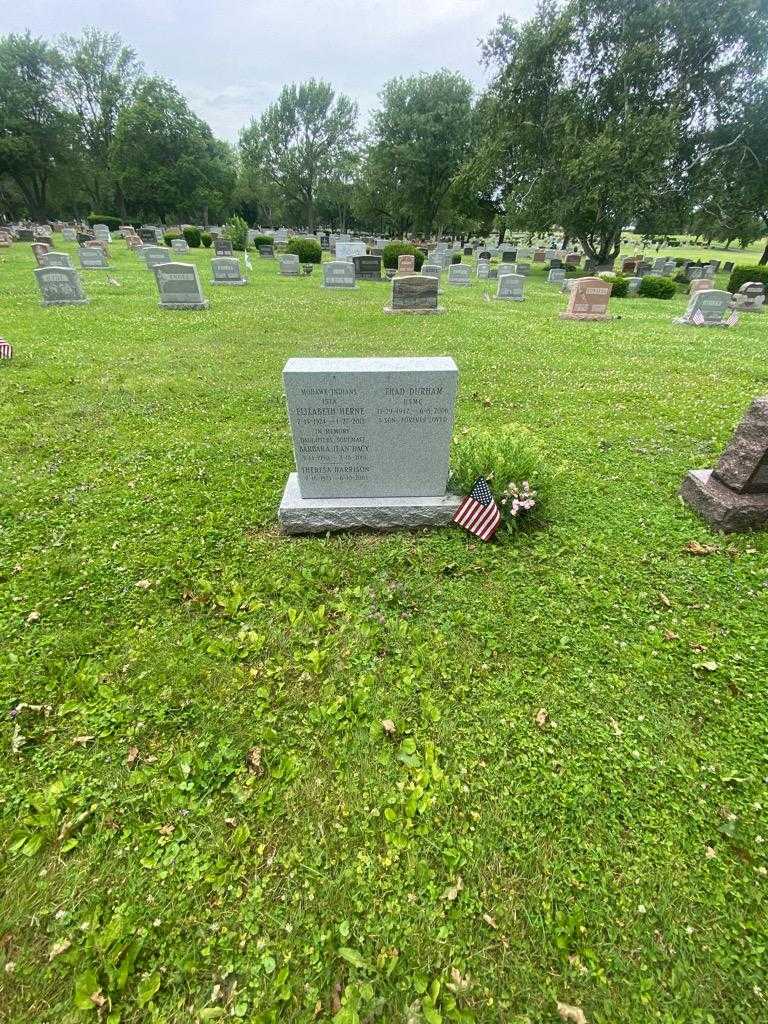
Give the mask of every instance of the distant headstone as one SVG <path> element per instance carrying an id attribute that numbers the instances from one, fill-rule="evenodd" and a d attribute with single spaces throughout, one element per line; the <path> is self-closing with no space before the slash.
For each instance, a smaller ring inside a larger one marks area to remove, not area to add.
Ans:
<path id="1" fill-rule="evenodd" d="M 668 260 L 664 262 L 663 273 L 664 276 L 671 276 L 675 272 L 676 268 L 676 264 L 674 260 Z"/>
<path id="2" fill-rule="evenodd" d="M 335 253 L 336 260 L 352 260 L 354 256 L 364 256 L 367 252 L 367 247 L 365 243 L 358 241 L 352 242 L 348 240 L 340 240 L 336 242 Z"/>
<path id="3" fill-rule="evenodd" d="M 382 281 L 382 260 L 380 256 L 374 255 L 357 255 L 352 257 L 355 279 L 362 281 Z"/>
<path id="4" fill-rule="evenodd" d="M 699 291 L 711 289 L 712 285 L 708 279 L 704 278 L 699 278 L 692 281 L 691 282 L 688 289 L 688 294 L 692 295 Z"/>
<path id="5" fill-rule="evenodd" d="M 171 241 L 171 248 L 176 252 L 185 253 L 189 252 L 189 245 L 185 238 L 181 237 L 182 238 L 173 238 Z"/>
<path id="6" fill-rule="evenodd" d="M 298 276 L 300 272 L 299 263 L 299 256 L 296 254 L 284 254 L 279 256 L 279 272 L 281 276 Z"/>
<path id="7" fill-rule="evenodd" d="M 33 230 L 28 228 L 19 228 L 16 233 L 17 241 L 33 242 L 35 235 Z"/>
<path id="8" fill-rule="evenodd" d="M 653 263 L 652 273 L 655 275 L 662 275 L 664 272 L 665 260 L 662 256 L 661 258 L 656 258 Z"/>
<path id="9" fill-rule="evenodd" d="M 241 286 L 247 284 L 247 279 L 243 276 L 240 263 L 236 257 L 215 257 L 211 260 L 211 264 L 213 276 L 212 285 L 222 285 Z"/>
<path id="10" fill-rule="evenodd" d="M 465 264 L 452 264 L 448 269 L 448 274 L 447 281 L 449 285 L 469 286 L 471 282 L 470 267 Z"/>
<path id="11" fill-rule="evenodd" d="M 104 241 L 108 243 L 111 241 L 111 235 L 108 226 L 104 224 L 94 224 L 93 227 L 94 236 L 97 240 Z"/>
<path id="12" fill-rule="evenodd" d="M 89 301 L 84 293 L 79 275 L 74 268 L 42 267 L 34 271 L 35 276 L 42 295 L 42 303 L 44 307 L 59 305 L 85 305 Z"/>
<path id="13" fill-rule="evenodd" d="M 271 244 L 264 244 L 258 246 L 258 250 L 259 254 L 262 258 L 273 259 L 274 257 L 274 246 Z"/>
<path id="14" fill-rule="evenodd" d="M 102 250 L 100 247 L 83 246 L 78 250 L 78 254 L 81 268 L 86 269 L 104 269 L 108 268 L 108 263 Z"/>
<path id="15" fill-rule="evenodd" d="M 725 274 L 731 274 L 734 268 L 735 263 L 729 261 L 724 264 L 722 269 Z"/>
<path id="16" fill-rule="evenodd" d="M 687 269 L 687 276 L 689 281 L 693 281 L 699 279 L 703 277 L 703 268 L 696 266 L 689 266 Z"/>
<path id="17" fill-rule="evenodd" d="M 356 287 L 355 280 L 355 270 L 353 264 L 345 260 L 334 260 L 322 264 L 323 276 L 323 283 L 321 287 L 331 289 L 353 289 Z"/>
<path id="18" fill-rule="evenodd" d="M 408 254 L 403 254 L 398 257 L 397 272 L 404 274 L 412 274 L 415 270 L 415 256 Z"/>
<path id="19" fill-rule="evenodd" d="M 499 274 L 497 288 L 494 298 L 498 300 L 517 301 L 524 301 L 524 287 L 526 278 L 522 275 L 517 274 L 510 272 L 504 272 Z"/>
<path id="20" fill-rule="evenodd" d="M 443 269 L 441 265 L 426 262 L 422 265 L 421 274 L 425 276 L 430 276 L 435 278 L 439 281 Z"/>
<path id="21" fill-rule="evenodd" d="M 707 327 L 730 327 L 729 319 L 731 312 L 732 295 L 728 292 L 710 288 L 697 291 L 691 297 L 688 307 L 682 317 L 674 319 L 675 323 L 688 326 Z"/>
<path id="22" fill-rule="evenodd" d="M 431 314 L 443 312 L 442 308 L 438 306 L 438 280 L 433 277 L 416 274 L 405 276 L 395 277 L 392 282 L 392 295 L 390 305 L 383 310 L 387 313 L 402 313 Z"/>
<path id="23" fill-rule="evenodd" d="M 51 251 L 42 255 L 41 265 L 47 267 L 60 267 L 71 268 L 72 266 L 69 254 L 59 252 Z"/>
<path id="24" fill-rule="evenodd" d="M 35 242 L 30 245 L 38 267 L 39 266 L 43 266 L 42 257 L 51 250 L 51 246 L 49 244 L 41 242 Z"/>
<path id="25" fill-rule="evenodd" d="M 768 395 L 755 399 L 741 421 L 720 460 L 714 470 L 693 470 L 688 473 L 683 483 L 680 494 L 684 501 L 709 523 L 712 528 L 725 532 L 742 532 L 766 527 L 768 523 Z"/>
<path id="26" fill-rule="evenodd" d="M 169 309 L 206 309 L 209 303 L 205 300 L 200 284 L 195 264 L 175 263 L 168 262 L 154 267 L 154 274 L 157 284 L 160 298 L 159 303 L 160 308 Z"/>
<path id="27" fill-rule="evenodd" d="M 145 246 L 143 250 L 143 258 L 147 268 L 151 270 L 160 265 L 170 262 L 172 250 L 167 249 L 163 247 L 155 247 Z"/>
<path id="28" fill-rule="evenodd" d="M 531 264 L 526 262 L 519 262 L 512 265 L 512 269 L 515 274 L 526 276 L 530 274 L 532 269 Z"/>
<path id="29" fill-rule="evenodd" d="M 756 282 L 752 281 L 743 283 L 734 297 L 734 309 L 739 312 L 746 312 L 763 313 L 764 309 L 765 295 L 765 286 L 760 282 Z"/>
<path id="30" fill-rule="evenodd" d="M 70 227 L 64 227 L 62 230 L 62 236 L 65 241 L 74 242 L 76 241 L 76 232 L 74 228 Z"/>
<path id="31" fill-rule="evenodd" d="M 642 281 L 642 278 L 638 276 L 632 276 L 627 278 L 627 293 L 628 297 L 634 297 L 638 295 L 640 286 Z"/>
<path id="32" fill-rule="evenodd" d="M 490 260 L 479 259 L 477 265 L 477 279 L 488 279 L 490 275 Z"/>
<path id="33" fill-rule="evenodd" d="M 465 246 L 463 250 L 463 252 L 464 256 L 469 256 L 470 258 L 473 254 L 473 247 L 471 246 Z"/>
<path id="34" fill-rule="evenodd" d="M 607 310 L 612 287 L 610 283 L 595 277 L 584 277 L 574 281 L 569 294 L 569 301 L 566 311 L 559 314 L 562 319 L 582 320 L 589 321 L 612 319 Z"/>
<path id="35" fill-rule="evenodd" d="M 461 499 L 446 493 L 458 371 L 452 359 L 443 357 L 414 358 L 326 359 L 289 359 L 283 373 L 297 471 L 290 475 L 279 510 L 280 523 L 287 533 L 322 533 L 337 529 L 412 527 L 449 524 Z M 431 283 L 428 278 L 414 277 L 419 283 Z M 395 286 L 408 278 L 395 279 Z"/>
<path id="36" fill-rule="evenodd" d="M 547 278 L 547 283 L 556 285 L 560 285 L 565 278 L 565 269 L 550 269 Z"/>
<path id="37" fill-rule="evenodd" d="M 483 249 L 478 252 L 478 261 L 490 261 L 491 257 L 491 252 L 487 249 Z"/>
<path id="38" fill-rule="evenodd" d="M 138 229 L 138 234 L 141 240 L 144 244 L 155 244 L 157 240 L 156 232 L 154 227 L 144 226 Z"/>
<path id="39" fill-rule="evenodd" d="M 214 251 L 216 256 L 233 256 L 234 251 L 232 241 L 221 237 L 213 238 L 213 243 Z"/>

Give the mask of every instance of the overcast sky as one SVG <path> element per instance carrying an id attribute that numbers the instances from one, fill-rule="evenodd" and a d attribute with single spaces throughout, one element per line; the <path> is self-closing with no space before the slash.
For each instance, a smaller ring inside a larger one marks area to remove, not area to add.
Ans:
<path id="1" fill-rule="evenodd" d="M 187 98 L 194 110 L 210 124 L 216 135 L 235 141 L 240 128 L 275 99 L 283 84 L 311 77 L 323 78 L 358 101 L 363 115 L 374 107 L 380 86 L 391 77 L 445 68 L 459 71 L 480 87 L 486 76 L 479 64 L 479 38 L 489 33 L 502 11 L 523 19 L 533 11 L 534 0 L 279 0 L 20 0 L 0 0 L 0 34 L 29 30 L 50 39 L 61 33 L 78 34 L 86 25 L 117 33 L 137 51 L 148 72 L 170 78 Z"/>

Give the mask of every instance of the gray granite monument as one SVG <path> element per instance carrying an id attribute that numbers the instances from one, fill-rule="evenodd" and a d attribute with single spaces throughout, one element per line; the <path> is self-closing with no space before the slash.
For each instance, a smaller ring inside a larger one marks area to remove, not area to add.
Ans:
<path id="1" fill-rule="evenodd" d="M 382 260 L 380 256 L 374 255 L 353 255 L 352 260 L 355 280 L 362 281 L 382 281 Z"/>
<path id="2" fill-rule="evenodd" d="M 89 301 L 85 295 L 79 275 L 74 268 L 52 267 L 42 267 L 34 271 L 42 297 L 42 307 L 65 305 L 86 305 Z"/>
<path id="3" fill-rule="evenodd" d="M 452 264 L 448 269 L 447 283 L 450 285 L 467 286 L 471 285 L 470 267 L 465 264 Z"/>
<path id="4" fill-rule="evenodd" d="M 494 298 L 499 300 L 518 301 L 524 301 L 524 295 L 523 291 L 526 278 L 522 275 L 511 273 L 501 273 L 498 279 L 497 290 Z"/>
<path id="5" fill-rule="evenodd" d="M 743 283 L 736 294 L 734 294 L 733 301 L 733 306 L 736 311 L 740 313 L 744 312 L 763 313 L 764 309 L 765 295 L 765 286 L 760 282 L 751 281 Z"/>
<path id="6" fill-rule="evenodd" d="M 449 524 L 461 498 L 446 493 L 458 371 L 453 360 L 446 357 L 368 358 L 289 359 L 283 371 L 296 466 L 287 483 L 279 511 L 280 524 L 287 533 L 312 533 L 359 528 L 385 529 Z"/>
<path id="7" fill-rule="evenodd" d="M 334 260 L 322 264 L 323 278 L 323 283 L 321 287 L 329 289 L 356 289 L 354 265 L 349 262 L 344 260 Z"/>
<path id="8" fill-rule="evenodd" d="M 237 258 L 233 257 L 222 256 L 212 258 L 211 263 L 213 276 L 212 285 L 221 285 L 242 286 L 247 284 L 247 279 L 243 276 L 240 263 Z"/>
<path id="9" fill-rule="evenodd" d="M 42 255 L 41 260 L 41 266 L 46 267 L 56 267 L 73 268 L 69 254 L 55 251 L 51 251 Z"/>
<path id="10" fill-rule="evenodd" d="M 299 256 L 296 254 L 283 254 L 278 257 L 279 270 L 280 276 L 299 276 L 300 271 L 299 262 Z"/>
<path id="11" fill-rule="evenodd" d="M 736 430 L 719 462 L 713 470 L 693 470 L 688 473 L 681 488 L 680 497 L 713 528 L 725 532 L 742 532 L 768 526 L 768 395 L 754 400 Z"/>
<path id="12" fill-rule="evenodd" d="M 565 277 L 565 270 L 560 268 L 549 269 L 547 279 L 547 283 L 557 285 L 561 285 Z"/>
<path id="13" fill-rule="evenodd" d="M 216 256 L 233 256 L 234 253 L 232 241 L 229 239 L 218 237 L 213 239 L 214 252 Z"/>
<path id="14" fill-rule="evenodd" d="M 208 303 L 205 299 L 200 284 L 195 264 L 175 263 L 168 262 L 156 265 L 153 269 L 160 297 L 159 306 L 164 309 L 208 309 Z"/>
<path id="15" fill-rule="evenodd" d="M 728 319 L 731 313 L 732 295 L 727 291 L 709 288 L 697 291 L 691 296 L 688 307 L 682 317 L 674 319 L 674 323 L 687 326 L 706 327 L 726 327 L 730 326 Z"/>

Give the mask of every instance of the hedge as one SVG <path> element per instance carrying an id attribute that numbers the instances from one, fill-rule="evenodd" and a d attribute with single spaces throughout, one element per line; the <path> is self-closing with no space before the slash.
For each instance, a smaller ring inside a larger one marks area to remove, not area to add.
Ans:
<path id="1" fill-rule="evenodd" d="M 194 226 L 183 229 L 183 236 L 187 242 L 188 246 L 191 248 L 200 248 L 202 236 L 200 229 Z"/>
<path id="2" fill-rule="evenodd" d="M 611 297 L 616 298 L 622 298 L 627 297 L 629 284 L 627 277 L 619 273 L 604 272 L 597 275 L 603 280 L 612 285 Z"/>
<path id="3" fill-rule="evenodd" d="M 267 245 L 274 245 L 274 237 L 266 235 L 255 235 L 253 242 L 254 247 L 258 250 L 260 246 Z"/>
<path id="4" fill-rule="evenodd" d="M 289 240 L 286 250 L 289 253 L 299 255 L 299 262 L 305 264 L 321 264 L 322 252 L 320 243 L 314 239 L 299 238 L 295 237 Z"/>
<path id="5" fill-rule="evenodd" d="M 212 236 L 209 232 L 203 232 L 200 237 L 203 247 L 207 248 L 211 247 L 213 241 Z M 195 247 L 189 240 L 187 237 L 188 244 L 190 244 L 190 247 Z M 186 231 L 185 236 L 186 238 Z"/>
<path id="6" fill-rule="evenodd" d="M 91 213 L 87 218 L 88 224 L 92 227 L 98 223 L 104 224 L 108 227 L 110 231 L 117 231 L 124 222 L 121 218 L 109 215 Z"/>
<path id="7" fill-rule="evenodd" d="M 646 297 L 664 299 L 669 299 L 673 297 L 677 294 L 677 288 L 674 282 L 670 279 L 665 277 L 653 275 L 646 275 L 641 280 L 638 292 L 639 296 Z"/>
<path id="8" fill-rule="evenodd" d="M 410 244 L 394 242 L 387 245 L 382 249 L 382 258 L 383 266 L 387 269 L 397 269 L 399 256 L 404 255 L 412 255 L 414 259 L 415 272 L 419 272 L 426 258 L 424 253 L 418 248 Z"/>
<path id="9" fill-rule="evenodd" d="M 737 292 L 742 285 L 749 281 L 753 281 L 763 283 L 768 290 L 768 266 L 754 265 L 740 265 L 733 268 L 727 287 L 728 291 L 733 293 Z"/>

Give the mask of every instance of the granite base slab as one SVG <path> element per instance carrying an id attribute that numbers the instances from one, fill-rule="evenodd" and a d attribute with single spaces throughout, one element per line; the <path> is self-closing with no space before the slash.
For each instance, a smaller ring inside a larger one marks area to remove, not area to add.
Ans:
<path id="1" fill-rule="evenodd" d="M 434 497 L 324 498 L 303 499 L 300 494 L 297 474 L 293 473 L 289 476 L 279 509 L 279 520 L 283 531 L 290 535 L 311 534 L 360 529 L 384 531 L 402 528 L 442 527 L 450 524 L 462 498 L 452 494 Z"/>
<path id="2" fill-rule="evenodd" d="M 570 314 L 562 311 L 559 315 L 561 319 L 567 320 L 584 321 L 609 321 L 613 319 L 613 316 L 609 314 Z"/>
<path id="3" fill-rule="evenodd" d="M 209 308 L 209 304 L 207 301 L 202 303 L 175 303 L 161 302 L 158 304 L 159 308 L 172 310 L 185 309 L 201 310 Z"/>
<path id="4" fill-rule="evenodd" d="M 382 311 L 386 314 L 395 314 L 428 315 L 441 314 L 445 312 L 445 308 L 439 306 L 435 308 L 394 308 L 390 306 L 385 306 Z"/>
<path id="5" fill-rule="evenodd" d="M 691 470 L 686 476 L 679 493 L 682 499 L 714 529 L 727 533 L 732 532 L 741 532 L 768 527 L 768 494 L 741 494 L 732 490 L 715 478 L 710 469 Z"/>
<path id="6" fill-rule="evenodd" d="M 90 303 L 90 298 L 83 298 L 85 299 L 60 301 L 54 300 L 45 300 L 41 301 L 41 306 L 45 308 L 56 306 L 82 306 Z"/>
<path id="7" fill-rule="evenodd" d="M 247 285 L 248 281 L 244 278 L 239 280 L 213 280 L 209 283 L 214 286 L 242 286 Z"/>

